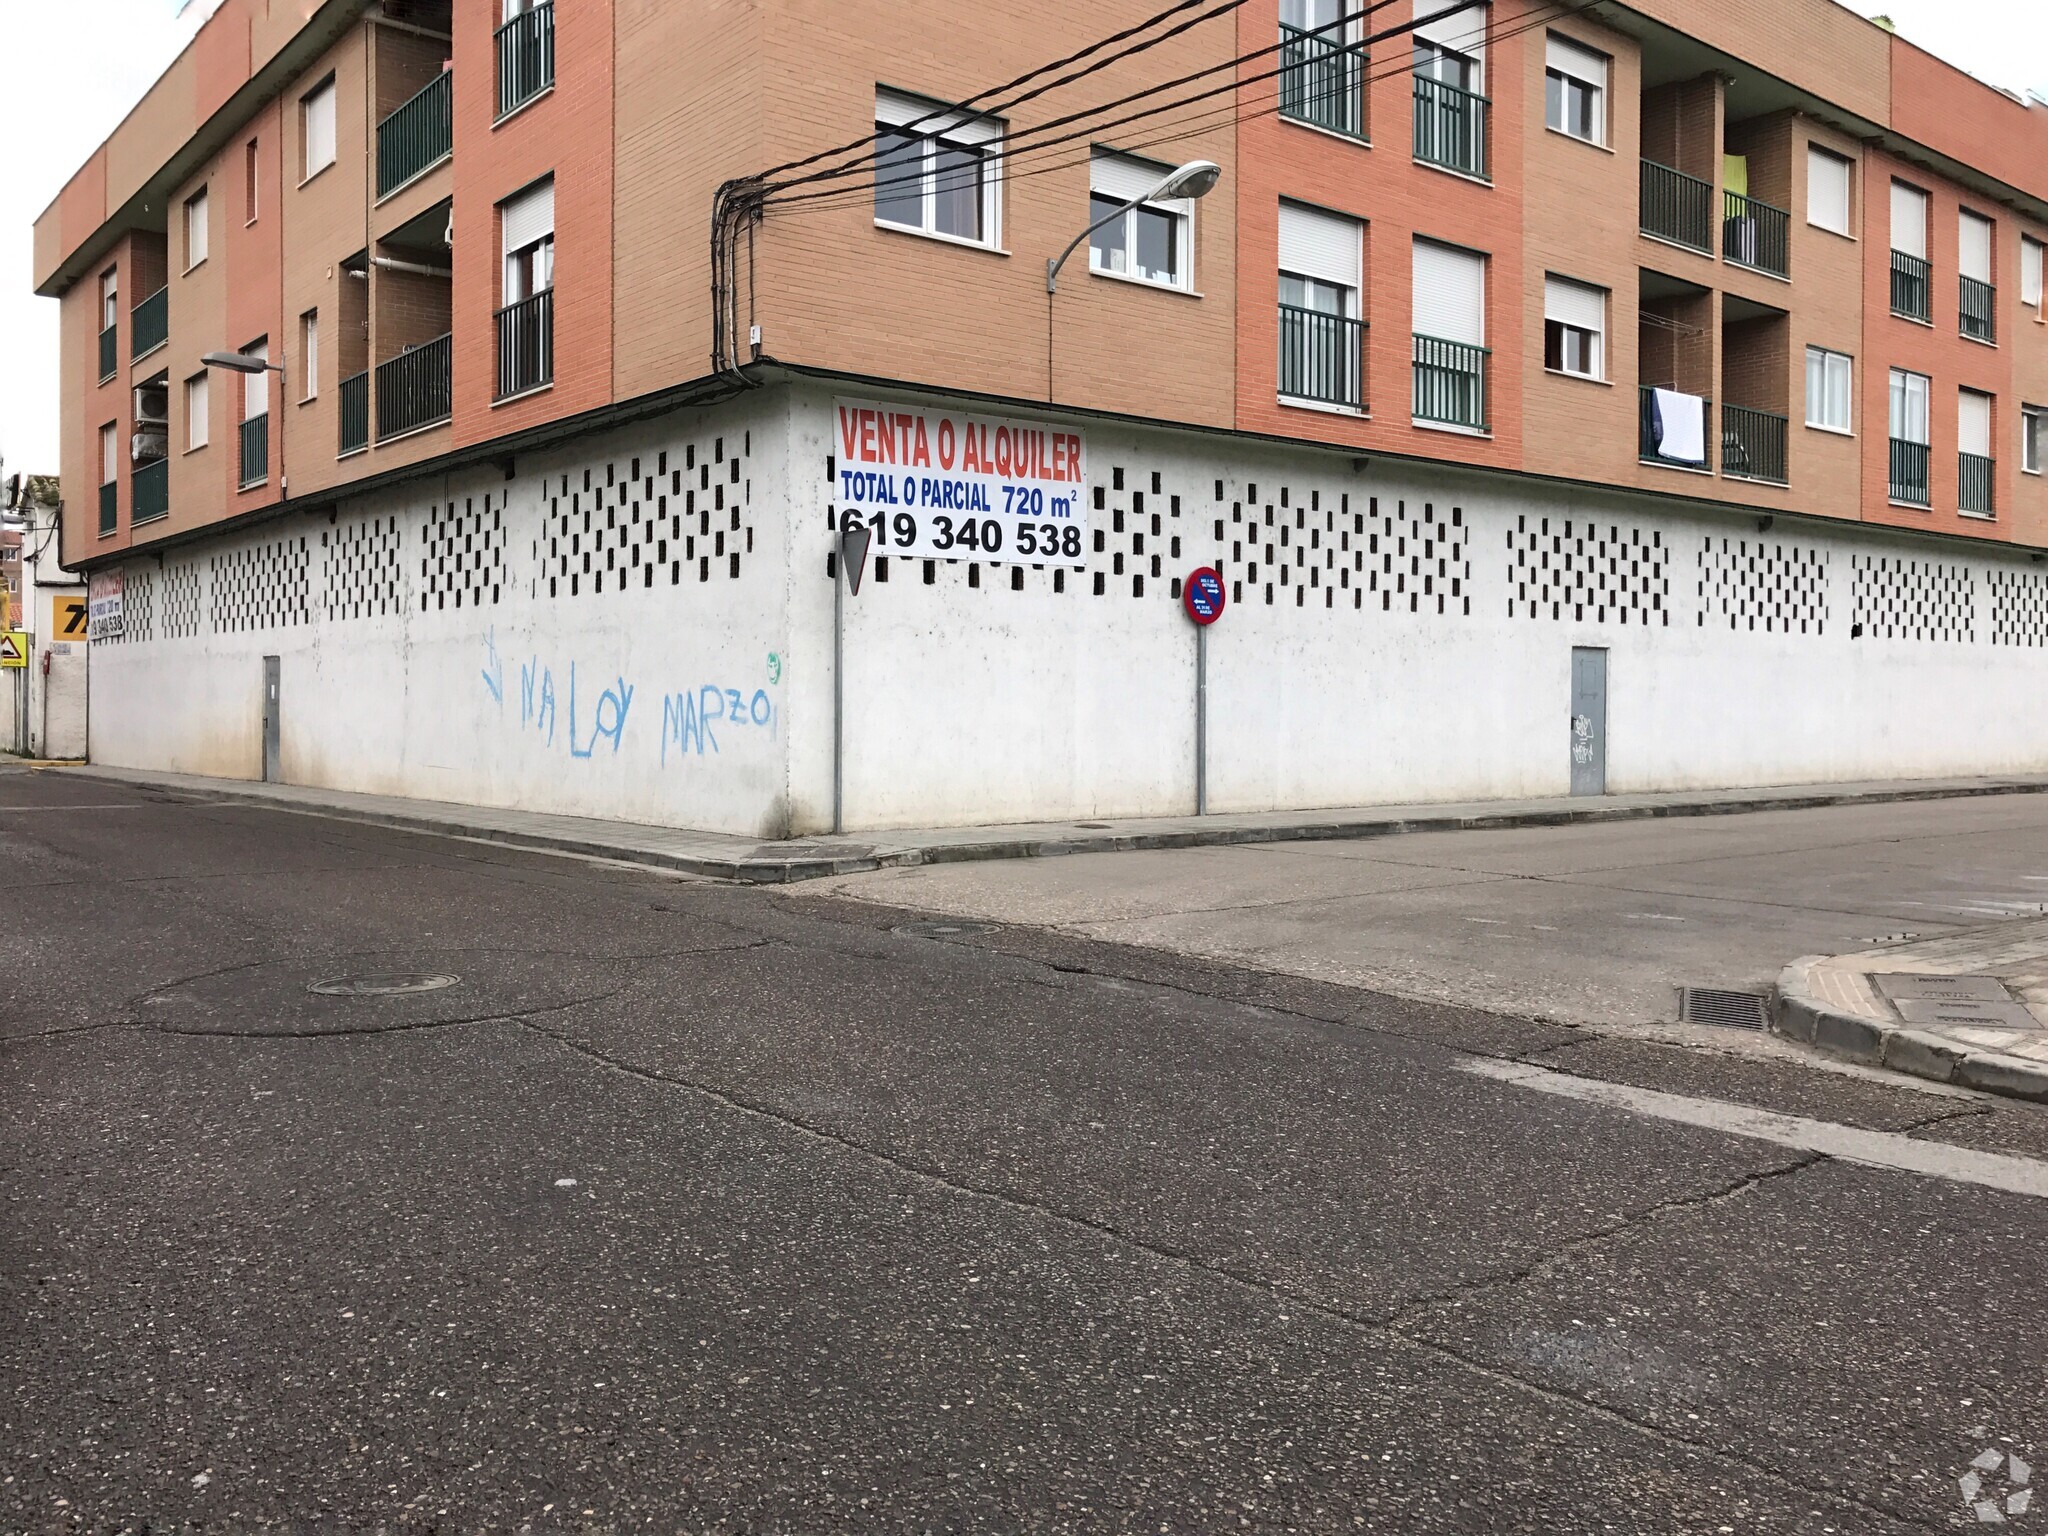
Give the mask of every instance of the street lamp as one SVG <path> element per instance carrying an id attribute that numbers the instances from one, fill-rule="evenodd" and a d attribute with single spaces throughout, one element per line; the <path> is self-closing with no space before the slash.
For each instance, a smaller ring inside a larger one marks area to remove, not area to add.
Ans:
<path id="1" fill-rule="evenodd" d="M 1147 192 L 1122 204 L 1084 229 L 1056 258 L 1048 260 L 1046 271 L 1047 313 L 1047 399 L 1049 404 L 1054 400 L 1054 303 L 1058 274 L 1065 261 L 1099 229 L 1124 216 L 1142 204 L 1183 199 L 1199 199 L 1212 190 L 1220 179 L 1221 169 L 1214 161 L 1199 160 L 1186 163 L 1172 171 Z"/>
<path id="2" fill-rule="evenodd" d="M 282 404 L 283 384 L 286 368 L 282 362 L 272 362 L 240 352 L 214 351 L 202 355 L 200 360 L 203 366 L 245 375 L 256 375 L 274 371 L 280 375 L 279 403 Z M 286 452 L 284 415 L 280 410 L 278 440 L 280 473 L 279 488 L 281 495 L 288 496 L 289 491 Z"/>

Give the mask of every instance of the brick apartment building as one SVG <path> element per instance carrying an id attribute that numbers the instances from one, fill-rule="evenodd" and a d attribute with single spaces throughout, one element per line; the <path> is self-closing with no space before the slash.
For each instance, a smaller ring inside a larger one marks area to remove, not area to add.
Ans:
<path id="1" fill-rule="evenodd" d="M 229 0 L 35 225 L 37 290 L 62 300 L 63 463 L 66 559 L 93 573 L 94 753 L 105 761 L 787 835 L 831 826 L 836 776 L 848 826 L 1186 811 L 1202 755 L 1213 810 L 2007 770 L 2048 767 L 2048 729 L 2029 706 L 2048 676 L 2048 501 L 2039 418 L 2048 408 L 2048 107 L 1993 90 L 1828 0 L 1229 4 L 732 6 L 633 0 Z M 1202 563 L 1220 571 L 1232 604 L 1209 637 L 1207 737 L 1196 740 L 1194 651 L 1180 580 Z M 879 520 L 867 582 L 834 619 L 833 533 L 848 512 Z M 1177 164 L 1221 167 L 1208 194 L 1143 200 Z M 1086 241 L 1047 293 L 1046 260 L 1133 198 Z"/>

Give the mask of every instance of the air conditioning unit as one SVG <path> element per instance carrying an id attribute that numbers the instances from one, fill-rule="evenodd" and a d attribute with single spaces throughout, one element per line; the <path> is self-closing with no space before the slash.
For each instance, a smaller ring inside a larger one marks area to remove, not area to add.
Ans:
<path id="1" fill-rule="evenodd" d="M 168 424 L 168 385 L 163 383 L 152 383 L 135 386 L 133 393 L 134 414 L 137 426 L 162 425 Z"/>
<path id="2" fill-rule="evenodd" d="M 166 431 L 160 427 L 145 427 L 135 432 L 131 438 L 131 461 L 138 464 L 166 458 L 168 453 L 168 436 Z"/>

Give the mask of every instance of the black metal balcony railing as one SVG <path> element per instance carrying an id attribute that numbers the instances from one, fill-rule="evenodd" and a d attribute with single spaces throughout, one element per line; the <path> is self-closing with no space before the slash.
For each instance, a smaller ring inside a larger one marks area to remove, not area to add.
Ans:
<path id="1" fill-rule="evenodd" d="M 552 380 L 552 289 L 548 289 L 496 311 L 497 372 L 496 398 L 501 399 L 544 385 Z"/>
<path id="2" fill-rule="evenodd" d="M 1894 437 L 1890 439 L 1888 492 L 1890 500 L 1923 507 L 1930 505 L 1929 484 L 1929 448 L 1927 444 L 1908 441 Z"/>
<path id="3" fill-rule="evenodd" d="M 1787 485 L 1787 451 L 1789 420 L 1786 415 L 1728 404 L 1723 406 L 1721 467 L 1724 477 Z"/>
<path id="4" fill-rule="evenodd" d="M 1789 213 L 1785 210 L 1739 193 L 1724 190 L 1723 255 L 1725 260 L 1781 277 L 1789 277 Z"/>
<path id="5" fill-rule="evenodd" d="M 369 371 L 365 370 L 339 381 L 339 426 L 338 457 L 367 448 L 369 439 Z"/>
<path id="6" fill-rule="evenodd" d="M 1483 431 L 1488 429 L 1486 378 L 1487 348 L 1419 334 L 1413 336 L 1413 419 Z"/>
<path id="7" fill-rule="evenodd" d="M 1366 325 L 1360 320 L 1282 303 L 1279 307 L 1279 395 L 1355 409 L 1364 409 L 1362 344 Z"/>
<path id="8" fill-rule="evenodd" d="M 244 489 L 261 484 L 266 480 L 268 468 L 268 413 L 243 420 L 239 432 L 239 485 Z"/>
<path id="9" fill-rule="evenodd" d="M 450 414 L 450 376 L 451 336 L 445 335 L 380 364 L 375 371 L 377 437 L 382 440 L 446 420 Z"/>
<path id="10" fill-rule="evenodd" d="M 1414 159 L 1475 177 L 1487 176 L 1487 98 L 1426 76 L 1416 75 L 1414 81 Z"/>
<path id="11" fill-rule="evenodd" d="M 1931 292 L 1930 267 L 1926 260 L 1893 249 L 1891 256 L 1890 307 L 1895 315 L 1925 322 L 1931 320 Z"/>
<path id="12" fill-rule="evenodd" d="M 141 524 L 168 514 L 168 460 L 159 458 L 137 466 L 131 475 L 131 524 Z"/>
<path id="13" fill-rule="evenodd" d="M 1960 329 L 1963 336 L 1989 342 L 1995 341 L 1995 288 L 1987 282 L 1965 276 L 1960 278 Z"/>
<path id="14" fill-rule="evenodd" d="M 1995 511 L 1994 494 L 1995 460 L 1991 457 L 1962 451 L 1959 455 L 1959 507 L 1962 512 L 1990 515 Z"/>
<path id="15" fill-rule="evenodd" d="M 1711 214 L 1713 187 L 1711 183 L 1647 159 L 1640 163 L 1640 228 L 1644 233 L 1709 254 L 1713 251 Z"/>
<path id="16" fill-rule="evenodd" d="M 116 373 L 118 364 L 117 337 L 117 328 L 111 325 L 99 332 L 98 343 L 99 381 L 103 383 L 111 379 Z"/>
<path id="17" fill-rule="evenodd" d="M 555 78 L 554 35 L 554 4 L 549 0 L 506 21 L 495 33 L 497 65 L 497 116 L 501 119 L 553 86 Z"/>
<path id="18" fill-rule="evenodd" d="M 168 340 L 168 288 L 166 287 L 145 299 L 133 310 L 131 317 L 131 358 L 140 358 Z"/>
<path id="19" fill-rule="evenodd" d="M 118 484 L 110 482 L 99 486 L 98 533 L 102 536 L 110 535 L 116 530 L 118 519 Z"/>
<path id="20" fill-rule="evenodd" d="M 399 188 L 452 153 L 452 71 L 446 70 L 382 121 L 377 127 L 377 185 L 380 198 Z"/>
<path id="21" fill-rule="evenodd" d="M 1713 401 L 1701 396 L 1700 459 L 1688 459 L 1665 453 L 1660 421 L 1654 398 L 1656 391 L 1652 386 L 1641 386 L 1639 393 L 1639 457 L 1642 462 L 1695 470 L 1712 471 Z"/>
<path id="22" fill-rule="evenodd" d="M 1366 55 L 1358 44 L 1346 45 L 1284 24 L 1280 28 L 1279 110 L 1282 116 L 1354 138 L 1365 139 L 1363 77 Z"/>

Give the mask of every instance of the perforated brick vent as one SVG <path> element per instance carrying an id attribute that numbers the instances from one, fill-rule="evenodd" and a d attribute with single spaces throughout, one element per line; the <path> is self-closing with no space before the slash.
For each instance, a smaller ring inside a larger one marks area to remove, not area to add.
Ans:
<path id="1" fill-rule="evenodd" d="M 544 485 L 540 536 L 533 542 L 533 596 L 572 597 L 719 579 L 737 580 L 754 548 L 749 464 L 751 433 L 733 439 L 722 436 L 672 452 L 611 461 L 575 476 L 554 476 Z"/>
<path id="2" fill-rule="evenodd" d="M 2048 573 L 1995 568 L 1989 571 L 1987 580 L 1991 602 L 1991 642 L 1996 645 L 2036 648 L 2048 645 Z"/>
<path id="3" fill-rule="evenodd" d="M 1853 633 L 1869 638 L 1968 643 L 1974 639 L 1975 582 L 1972 571 L 1965 565 L 1909 557 L 1853 555 Z"/>
<path id="4" fill-rule="evenodd" d="M 1670 620 L 1669 552 L 1660 532 L 1587 520 L 1541 517 L 1533 519 L 1524 514 L 1507 534 L 1510 587 L 1508 616 L 1571 622 L 1668 627 Z"/>
<path id="5" fill-rule="evenodd" d="M 166 563 L 162 574 L 161 631 L 165 639 L 191 638 L 199 632 L 202 616 L 200 564 L 195 560 Z"/>
<path id="6" fill-rule="evenodd" d="M 130 566 L 125 568 L 123 580 L 123 628 L 121 632 L 103 637 L 99 644 L 145 643 L 155 638 L 155 619 L 157 572 L 151 568 Z"/>
<path id="7" fill-rule="evenodd" d="M 505 576 L 504 497 L 493 493 L 430 505 L 421 531 L 420 602 L 421 611 L 461 610 L 499 603 Z"/>
<path id="8" fill-rule="evenodd" d="M 287 536 L 209 558 L 215 633 L 225 633 L 296 626 L 309 622 L 308 577 L 310 558 L 306 536 Z"/>
<path id="9" fill-rule="evenodd" d="M 398 518 L 394 515 L 358 521 L 321 533 L 326 581 L 325 616 L 329 622 L 397 615 L 402 607 L 401 531 Z"/>
<path id="10" fill-rule="evenodd" d="M 1227 541 L 1229 562 L 1224 568 L 1235 600 L 1286 603 L 1291 592 L 1294 605 L 1412 614 L 1465 615 L 1470 613 L 1470 567 L 1467 530 L 1462 508 L 1417 501 L 1308 492 L 1305 504 L 1292 487 L 1281 487 L 1276 504 L 1233 501 L 1227 521 L 1219 518 L 1218 530 Z"/>
<path id="11" fill-rule="evenodd" d="M 1825 550 L 1759 539 L 1731 539 L 1706 537 L 1699 555 L 1699 625 L 1748 632 L 1821 635 L 1825 632 L 1828 598 L 1829 553 Z"/>

